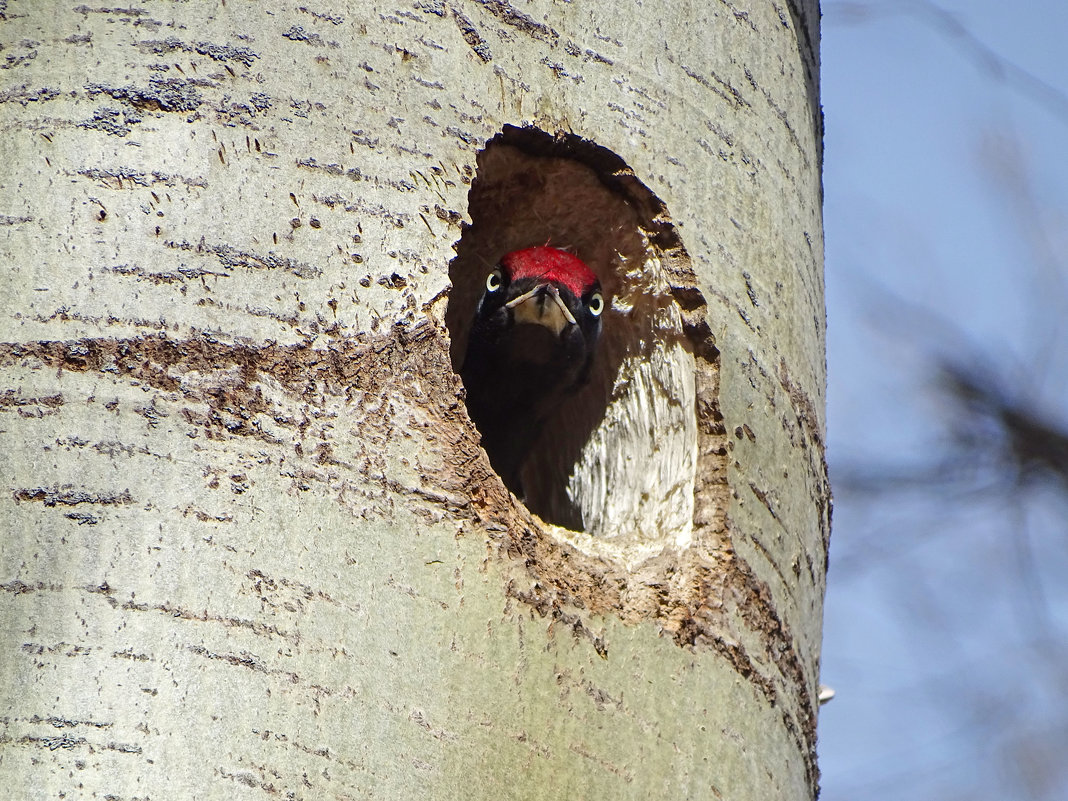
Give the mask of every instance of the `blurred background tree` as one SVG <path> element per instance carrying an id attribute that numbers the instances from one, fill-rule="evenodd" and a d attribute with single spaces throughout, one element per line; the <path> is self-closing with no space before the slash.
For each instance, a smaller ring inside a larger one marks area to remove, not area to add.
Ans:
<path id="1" fill-rule="evenodd" d="M 1068 74 L 1064 44 L 1068 6 L 1049 0 L 1016 5 L 988 0 L 829 2 L 824 2 L 823 95 L 827 119 L 826 206 L 830 389 L 830 459 L 836 499 L 822 678 L 838 691 L 835 702 L 821 711 L 822 799 L 1068 799 L 1068 346 L 1068 157 Z"/>

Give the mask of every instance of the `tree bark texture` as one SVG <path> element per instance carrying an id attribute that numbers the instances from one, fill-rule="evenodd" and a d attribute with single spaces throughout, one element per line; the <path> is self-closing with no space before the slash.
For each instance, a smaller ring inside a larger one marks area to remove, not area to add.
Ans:
<path id="1" fill-rule="evenodd" d="M 541 0 L 417 0 L 398 3 L 130 2 L 117 6 L 16 0 L 0 4 L 0 528 L 0 785 L 30 798 L 707 798 L 814 798 L 818 667 L 829 514 L 824 442 L 824 358 L 817 4 L 812 0 L 588 3 Z M 480 449 L 456 371 L 478 287 L 503 249 L 549 242 L 582 254 L 612 294 L 598 376 L 554 424 L 524 482 L 527 504 L 507 491 Z"/>

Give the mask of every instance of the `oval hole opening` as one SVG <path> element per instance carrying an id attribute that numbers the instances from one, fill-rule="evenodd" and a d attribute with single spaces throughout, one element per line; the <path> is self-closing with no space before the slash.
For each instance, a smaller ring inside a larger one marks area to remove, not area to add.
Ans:
<path id="1" fill-rule="evenodd" d="M 694 347 L 685 332 L 680 297 L 689 309 L 704 302 L 692 278 L 688 257 L 663 204 L 612 151 L 576 136 L 508 126 L 481 150 L 469 195 L 470 225 L 465 226 L 449 271 L 453 286 L 445 319 L 452 339 L 452 364 L 459 373 L 463 367 L 471 324 L 488 275 L 504 254 L 540 244 L 573 252 L 597 274 L 605 293 L 602 329 L 588 383 L 569 397 L 544 423 L 511 489 L 543 521 L 599 539 L 611 540 L 631 551 L 652 552 L 669 543 L 685 546 L 692 528 L 697 447 Z"/>

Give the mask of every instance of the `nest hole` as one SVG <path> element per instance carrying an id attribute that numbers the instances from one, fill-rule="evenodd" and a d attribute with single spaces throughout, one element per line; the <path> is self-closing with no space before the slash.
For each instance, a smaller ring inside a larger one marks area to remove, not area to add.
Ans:
<path id="1" fill-rule="evenodd" d="M 695 348 L 684 327 L 684 312 L 704 303 L 680 239 L 664 205 L 612 151 L 574 135 L 507 126 L 480 153 L 468 200 L 471 223 L 465 226 L 449 269 L 452 286 L 446 318 L 452 341 L 451 362 L 458 373 L 463 364 L 470 325 L 488 272 L 510 251 L 546 244 L 575 253 L 598 275 L 608 301 L 589 383 L 567 400 L 547 422 L 521 470 L 522 501 L 545 522 L 641 553 L 661 550 L 666 544 L 687 545 L 692 528 L 697 450 Z"/>

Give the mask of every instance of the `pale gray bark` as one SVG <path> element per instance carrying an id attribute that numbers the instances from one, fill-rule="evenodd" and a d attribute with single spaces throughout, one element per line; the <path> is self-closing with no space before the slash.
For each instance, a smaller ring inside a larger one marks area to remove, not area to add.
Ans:
<path id="1" fill-rule="evenodd" d="M 0 785 L 33 798 L 812 798 L 816 791 L 816 695 L 829 509 L 824 459 L 824 343 L 816 2 L 578 3 L 435 0 L 394 4 L 150 3 L 110 7 L 24 1 L 0 3 L 0 480 Z M 488 260 L 539 235 L 581 252 L 613 293 L 600 374 L 555 429 L 588 423 L 589 440 L 553 457 L 577 464 L 566 488 L 588 525 L 582 533 L 543 523 L 505 490 L 479 449 L 450 356 Z M 505 126 L 531 127 L 601 147 L 576 160 L 507 138 L 477 158 Z M 543 179 L 555 164 L 568 179 L 540 187 L 525 220 L 511 169 Z M 473 178 L 481 188 L 478 211 L 467 205 Z"/>

